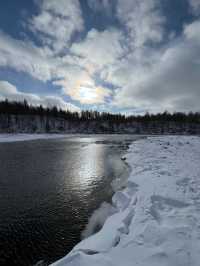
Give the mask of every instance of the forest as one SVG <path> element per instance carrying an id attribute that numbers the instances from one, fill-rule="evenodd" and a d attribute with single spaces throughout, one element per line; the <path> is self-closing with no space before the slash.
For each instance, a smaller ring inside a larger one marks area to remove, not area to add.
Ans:
<path id="1" fill-rule="evenodd" d="M 131 115 L 127 116 L 121 113 L 116 114 L 105 112 L 101 112 L 89 110 L 84 110 L 80 112 L 72 112 L 59 109 L 55 106 L 51 108 L 41 106 L 35 106 L 29 105 L 27 101 L 19 102 L 11 102 L 7 100 L 0 101 L 0 132 L 31 132 L 41 133 L 48 132 L 57 133 L 61 132 L 70 133 L 128 133 L 157 134 L 166 133 L 196 134 L 200 133 L 200 112 L 192 113 L 194 112 L 184 113 L 178 112 L 170 113 L 166 111 L 162 113 L 153 114 L 147 113 L 143 115 Z"/>

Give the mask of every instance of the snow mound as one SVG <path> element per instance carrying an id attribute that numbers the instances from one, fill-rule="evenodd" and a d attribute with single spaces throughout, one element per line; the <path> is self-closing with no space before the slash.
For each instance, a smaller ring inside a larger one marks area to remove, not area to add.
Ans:
<path id="1" fill-rule="evenodd" d="M 128 162 L 132 169 L 126 188 L 115 193 L 112 202 L 117 211 L 112 215 L 108 217 L 102 229 L 97 233 L 79 243 L 67 256 L 51 265 L 56 266 L 166 266 L 199 266 L 200 232 L 200 137 L 166 136 L 164 137 L 151 137 L 134 142 L 131 146 L 126 157 Z"/>

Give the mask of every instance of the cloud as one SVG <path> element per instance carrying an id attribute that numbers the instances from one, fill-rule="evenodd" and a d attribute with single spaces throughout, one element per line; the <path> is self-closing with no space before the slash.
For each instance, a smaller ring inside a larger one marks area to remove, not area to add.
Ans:
<path id="1" fill-rule="evenodd" d="M 188 40 L 192 42 L 200 43 L 200 20 L 198 20 L 194 21 L 194 22 L 190 24 L 185 26 L 184 29 L 184 34 L 186 38 L 186 40 Z"/>
<path id="2" fill-rule="evenodd" d="M 159 6 L 159 1 L 155 0 L 118 0 L 117 10 L 117 14 L 118 18 L 125 26 L 128 32 L 128 42 L 134 47 L 140 47 L 147 43 L 147 42 L 158 43 L 163 39 L 164 30 L 163 27 L 165 20 L 164 16 L 161 13 Z"/>
<path id="3" fill-rule="evenodd" d="M 73 99 L 86 104 L 101 103 L 110 95 L 110 91 L 102 86 L 98 85 L 93 77 L 94 72 L 97 70 L 97 66 L 100 67 L 108 63 L 114 62 L 114 58 L 120 50 L 120 46 L 112 36 L 118 37 L 118 33 L 114 32 L 109 35 L 109 32 L 103 33 L 95 32 L 88 42 L 88 38 L 82 43 L 77 44 L 73 50 L 74 55 L 55 56 L 48 48 L 40 48 L 31 43 L 29 43 L 12 38 L 0 31 L 0 66 L 9 67 L 13 68 L 18 71 L 27 73 L 36 79 L 46 82 L 46 81 L 50 81 L 62 88 L 62 92 L 69 95 Z M 90 56 L 89 49 L 93 49 L 93 57 Z M 100 41 L 100 36 L 105 37 L 104 42 Z M 83 94 L 84 87 L 87 93 Z M 94 46 L 99 44 L 99 48 Z"/>
<path id="4" fill-rule="evenodd" d="M 200 76 L 199 69 L 200 60 L 199 56 L 200 44 L 200 20 L 196 19 L 190 24 L 183 26 L 183 32 L 177 37 L 167 38 L 166 27 L 167 14 L 163 15 L 160 5 L 161 0 L 119 0 L 115 1 L 103 0 L 87 0 L 91 12 L 106 12 L 115 5 L 116 11 L 115 17 L 120 24 L 114 24 L 101 31 L 94 28 L 84 33 L 84 23 L 81 8 L 78 0 L 61 1 L 51 0 L 36 0 L 39 6 L 39 13 L 33 16 L 29 22 L 29 28 L 41 38 L 43 45 L 39 47 L 34 43 L 15 39 L 0 31 L 0 66 L 13 68 L 18 71 L 22 71 L 44 82 L 50 81 L 52 84 L 60 87 L 61 96 L 66 95 L 82 104 L 89 104 L 99 109 L 103 106 L 104 110 L 128 110 L 148 110 L 153 112 L 166 110 L 198 110 Z M 197 16 L 199 1 L 190 0 L 190 6 Z M 73 34 L 79 31 L 83 31 L 79 39 L 71 43 Z M 19 91 L 9 95 L 21 95 Z M 10 87 L 11 92 L 16 88 Z M 36 101 L 42 101 L 38 97 Z"/>
<path id="5" fill-rule="evenodd" d="M 11 95 L 13 94 L 17 94 L 18 92 L 17 93 L 17 88 L 13 85 L 6 81 L 0 81 L 0 90 L 1 96 Z"/>
<path id="6" fill-rule="evenodd" d="M 28 73 L 35 78 L 45 81 L 50 80 L 52 75 L 52 70 L 50 66 L 50 58 L 48 61 L 47 58 L 51 56 L 49 49 L 41 49 L 37 47 L 32 43 L 14 39 L 8 35 L 0 31 L 0 66 L 6 67 L 10 67 L 20 72 L 20 71 Z"/>
<path id="7" fill-rule="evenodd" d="M 44 82 L 50 81 L 64 77 L 67 72 L 68 67 L 79 64 L 79 59 L 71 55 L 55 56 L 53 52 L 46 47 L 37 47 L 34 43 L 26 41 L 18 40 L 13 38 L 1 31 L 0 32 L 0 67 L 8 67 L 14 69 L 19 72 L 23 72 L 28 74 L 35 78 Z"/>
<path id="8" fill-rule="evenodd" d="M 59 6 L 56 0 L 39 1 L 40 12 L 37 16 L 33 16 L 30 22 L 31 30 L 36 33 L 40 33 L 44 41 L 43 47 L 38 47 L 31 42 L 16 40 L 1 32 L 0 37 L 0 65 L 12 67 L 18 71 L 26 72 L 35 78 L 44 81 L 51 81 L 53 84 L 61 87 L 63 92 L 69 96 L 74 100 L 78 101 L 82 104 L 101 104 L 111 101 L 112 94 L 114 93 L 96 78 L 99 77 L 110 83 L 115 85 L 115 75 L 110 75 L 110 79 L 106 76 L 109 72 L 113 72 L 117 65 L 124 64 L 123 68 L 118 77 L 128 77 L 133 65 L 137 65 L 135 61 L 127 66 L 126 62 L 129 62 L 129 58 L 127 58 L 128 50 L 127 40 L 122 30 L 112 27 L 103 31 L 99 31 L 95 29 L 90 30 L 84 39 L 79 42 L 73 44 L 69 47 L 68 54 L 59 55 L 55 53 L 67 46 L 74 31 L 83 29 L 83 24 L 79 1 L 60 1 Z M 130 36 L 133 37 L 132 33 L 138 26 L 130 23 L 134 22 L 130 11 L 134 13 L 140 12 L 140 16 L 144 15 L 150 19 L 145 22 L 154 21 L 152 16 L 158 17 L 157 11 L 154 2 L 150 1 L 149 4 L 141 3 L 136 1 L 134 6 L 130 1 L 125 0 L 127 9 L 123 6 L 121 1 L 118 2 L 118 16 L 125 25 L 130 29 Z M 143 44 L 154 36 L 158 36 L 153 33 L 159 29 L 159 35 L 161 31 L 160 27 L 155 26 L 152 22 L 153 27 L 150 38 L 149 31 L 143 28 L 143 34 L 142 41 L 138 39 L 140 35 L 134 35 L 135 44 Z M 95 9 L 100 7 L 108 8 L 111 3 L 108 1 L 90 1 L 89 5 Z M 142 57 L 138 51 L 134 53 L 134 57 Z M 56 47 L 52 49 L 52 42 Z M 161 19 L 155 21 L 160 23 Z M 129 19 L 124 20 L 125 16 Z M 61 22 L 61 26 L 57 25 Z M 69 27 L 67 23 L 71 23 Z M 61 30 L 63 26 L 65 30 Z M 62 44 L 58 47 L 58 43 Z"/>
<path id="9" fill-rule="evenodd" d="M 82 18 L 82 14 L 79 2 L 78 0 L 59 0 L 59 4 L 57 0 L 40 0 L 42 1 L 37 1 L 39 6 L 39 14 L 32 17 L 29 22 L 29 27 L 43 42 L 43 44 L 47 45 L 51 48 L 56 52 L 59 52 L 68 47 L 72 36 L 76 32 L 81 32 L 84 28 L 84 23 Z"/>
<path id="10" fill-rule="evenodd" d="M 62 87 L 63 92 L 70 96 L 73 100 L 79 101 L 82 104 L 101 104 L 105 102 L 107 98 L 111 95 L 111 91 L 104 87 L 97 84 L 96 84 L 95 80 L 90 73 L 86 70 L 76 66 L 69 69 L 68 68 L 68 73 L 66 74 L 65 79 L 58 80 L 53 83 L 56 85 L 58 85 Z"/>
<path id="11" fill-rule="evenodd" d="M 78 61 L 75 66 L 69 67 L 64 80 L 55 81 L 57 85 L 62 85 L 65 92 L 73 99 L 78 101 L 83 104 L 102 104 L 106 102 L 112 95 L 112 91 L 108 88 L 103 85 L 99 85 L 95 77 L 100 75 L 103 69 L 116 63 L 116 60 L 122 57 L 125 51 L 121 44 L 122 39 L 123 41 L 123 36 L 122 32 L 114 28 L 110 28 L 104 31 L 98 31 L 95 29 L 90 30 L 87 35 L 85 39 L 78 43 L 73 44 L 70 50 L 75 57 Z"/>
<path id="12" fill-rule="evenodd" d="M 46 107 L 51 107 L 56 106 L 64 110 L 79 111 L 81 110 L 76 106 L 70 103 L 65 102 L 62 98 L 55 96 L 46 96 L 42 97 L 35 94 L 21 92 L 13 85 L 6 81 L 1 80 L 0 83 L 0 100 L 4 100 L 7 99 L 11 101 L 17 101 L 21 102 L 25 99 L 27 100 L 30 105 L 37 106 L 42 105 Z"/>
<path id="13" fill-rule="evenodd" d="M 91 64 L 96 68 L 101 68 L 106 65 L 115 63 L 116 59 L 122 56 L 124 52 L 124 51 L 122 47 L 121 42 L 123 39 L 123 34 L 118 30 L 113 28 L 109 28 L 104 31 L 98 31 L 95 29 L 90 30 L 85 38 L 86 39 L 78 43 L 74 43 L 71 48 L 72 53 L 73 53 L 77 56 L 83 58 L 84 64 L 87 65 L 87 64 L 91 65 Z"/>
<path id="14" fill-rule="evenodd" d="M 199 15 L 200 13 L 200 0 L 188 0 L 189 2 L 190 7 L 193 14 L 195 15 Z"/>
<path id="15" fill-rule="evenodd" d="M 198 34 L 200 30 L 200 21 L 196 21 L 185 27 L 183 35 L 178 39 L 168 44 L 164 49 L 162 48 L 153 53 L 152 50 L 149 50 L 149 61 L 147 65 L 144 60 L 140 60 L 129 72 L 129 67 L 131 63 L 131 58 L 115 69 L 110 74 L 110 79 L 115 81 L 115 82 L 119 87 L 114 97 L 114 104 L 126 108 L 141 107 L 154 112 L 167 110 L 174 111 L 174 110 L 187 111 L 191 110 L 195 111 L 199 110 L 200 86 L 200 59 L 199 55 L 200 45 Z M 137 62 L 134 57 L 133 62 Z"/>

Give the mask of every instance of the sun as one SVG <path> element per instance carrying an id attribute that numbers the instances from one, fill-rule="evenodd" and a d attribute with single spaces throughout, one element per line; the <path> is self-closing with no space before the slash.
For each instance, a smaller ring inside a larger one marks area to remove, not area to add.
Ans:
<path id="1" fill-rule="evenodd" d="M 62 83 L 63 88 L 72 99 L 80 102 L 80 104 L 92 105 L 93 104 L 104 104 L 108 97 L 112 94 L 111 90 L 105 87 L 98 84 L 97 86 L 96 82 L 87 74 L 84 74 L 81 78 L 77 78 L 74 84 L 72 83 L 71 89 L 70 87 L 68 87 L 67 81 L 66 79 L 64 83 Z"/>
<path id="2" fill-rule="evenodd" d="M 92 102 L 96 100 L 97 99 L 99 95 L 98 96 L 98 91 L 94 88 L 84 86 L 80 86 L 79 91 L 80 99 L 81 97 L 84 102 L 84 100 L 89 102 L 92 101 Z"/>

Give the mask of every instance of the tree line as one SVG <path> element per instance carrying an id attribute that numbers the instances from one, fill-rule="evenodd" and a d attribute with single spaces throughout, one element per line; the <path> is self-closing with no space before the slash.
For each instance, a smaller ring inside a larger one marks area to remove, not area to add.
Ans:
<path id="1" fill-rule="evenodd" d="M 169 122 L 192 123 L 200 123 L 200 112 L 192 112 L 186 113 L 178 112 L 170 113 L 166 111 L 162 113 L 152 114 L 147 113 L 143 115 L 132 115 L 126 116 L 123 114 L 115 114 L 107 112 L 101 112 L 90 110 L 83 110 L 80 112 L 74 112 L 67 110 L 67 111 L 60 109 L 55 106 L 51 108 L 41 106 L 35 106 L 29 105 L 25 99 L 23 102 L 11 101 L 6 100 L 0 102 L 0 114 L 9 115 L 27 115 L 44 117 L 61 118 L 68 121 L 105 121 L 113 123 L 127 123 L 138 122 L 142 123 L 155 122 Z"/>

